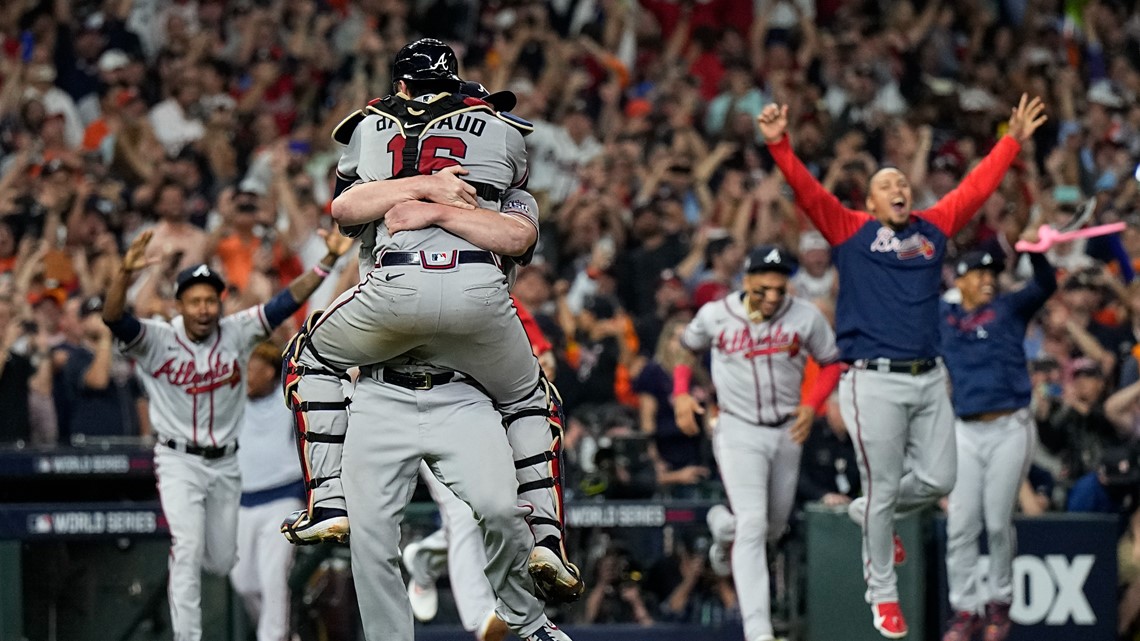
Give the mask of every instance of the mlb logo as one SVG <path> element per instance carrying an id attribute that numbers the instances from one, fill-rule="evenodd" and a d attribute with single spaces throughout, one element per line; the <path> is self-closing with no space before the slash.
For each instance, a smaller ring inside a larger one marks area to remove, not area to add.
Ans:
<path id="1" fill-rule="evenodd" d="M 33 515 L 28 517 L 28 529 L 31 534 L 50 534 L 53 530 L 51 514 L 44 513 L 44 514 Z"/>
<path id="2" fill-rule="evenodd" d="M 421 263 L 424 268 L 429 269 L 445 269 L 454 267 L 457 263 L 458 252 L 454 251 L 431 251 L 429 252 L 421 251 Z"/>

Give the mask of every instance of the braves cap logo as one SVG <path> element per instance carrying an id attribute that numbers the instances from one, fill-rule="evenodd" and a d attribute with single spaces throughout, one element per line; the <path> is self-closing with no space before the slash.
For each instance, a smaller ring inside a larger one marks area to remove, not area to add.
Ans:
<path id="1" fill-rule="evenodd" d="M 210 270 L 206 264 L 201 264 L 192 274 L 193 277 L 206 277 L 211 274 Z"/>
<path id="2" fill-rule="evenodd" d="M 780 264 L 782 261 L 778 249 L 773 248 L 764 258 L 763 261 L 768 264 Z"/>

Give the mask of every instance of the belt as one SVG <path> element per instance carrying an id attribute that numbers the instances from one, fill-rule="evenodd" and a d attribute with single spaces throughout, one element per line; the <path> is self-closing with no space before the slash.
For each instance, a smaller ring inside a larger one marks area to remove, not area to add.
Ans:
<path id="1" fill-rule="evenodd" d="M 934 369 L 938 366 L 939 360 L 935 358 L 930 358 L 910 360 L 893 360 L 881 358 L 877 359 L 860 359 L 847 362 L 853 368 L 889 373 L 904 373 L 914 375 L 922 374 Z"/>
<path id="2" fill-rule="evenodd" d="M 483 263 L 497 265 L 493 255 L 489 251 L 473 250 L 450 250 L 448 251 L 429 251 L 409 252 L 395 251 L 383 253 L 377 265 L 385 267 L 408 265 L 418 265 L 426 269 L 448 269 L 460 264 Z"/>
<path id="3" fill-rule="evenodd" d="M 161 443 L 167 447 L 174 450 L 201 457 L 208 460 L 218 459 L 227 456 L 236 452 L 238 448 L 237 442 L 221 447 L 199 446 L 180 442 L 173 439 L 169 439 Z"/>
<path id="4" fill-rule="evenodd" d="M 381 377 L 384 382 L 412 390 L 422 391 L 431 389 L 436 386 L 445 384 L 455 379 L 455 372 L 432 373 L 426 372 L 401 372 L 388 368 L 384 368 Z"/>
<path id="5" fill-rule="evenodd" d="M 998 410 L 966 415 L 959 417 L 962 421 L 969 422 L 989 422 L 1005 416 L 1013 414 L 1017 412 L 1020 408 Z"/>
<path id="6" fill-rule="evenodd" d="M 481 182 L 468 180 L 467 183 L 476 188 L 476 195 L 484 200 L 489 201 L 500 202 L 505 191 L 489 184 Z"/>

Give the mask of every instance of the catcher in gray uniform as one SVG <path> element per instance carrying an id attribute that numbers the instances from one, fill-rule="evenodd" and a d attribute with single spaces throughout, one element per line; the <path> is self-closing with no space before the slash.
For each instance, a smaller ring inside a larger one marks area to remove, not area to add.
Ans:
<path id="1" fill-rule="evenodd" d="M 372 268 L 360 284 L 311 321 L 292 343 L 286 368 L 286 389 L 303 441 L 303 462 L 311 495 L 308 509 L 282 527 L 294 540 L 308 541 L 346 536 L 349 526 L 339 464 L 349 418 L 341 384 L 347 367 L 366 366 L 368 377 L 397 388 L 462 397 L 468 391 L 447 383 L 466 381 L 491 398 L 507 424 L 508 439 L 529 441 L 515 450 L 520 496 L 531 510 L 524 559 L 545 597 L 574 598 L 583 588 L 576 569 L 566 561 L 562 547 L 561 498 L 557 491 L 559 431 L 554 429 L 554 393 L 543 377 L 507 293 L 510 256 L 524 262 L 538 235 L 534 199 L 503 195 L 526 180 L 526 164 L 521 131 L 528 126 L 481 100 L 453 93 L 458 86 L 454 53 L 439 41 L 422 40 L 403 48 L 392 67 L 399 93 L 374 102 L 342 123 L 333 137 L 349 144 L 338 166 L 338 177 L 349 187 L 334 202 L 334 216 L 372 247 Z M 493 442 L 450 440 L 451 451 L 426 453 L 429 461 L 455 456 L 493 458 Z M 492 494 L 492 481 L 476 477 L 451 487 L 472 493 L 463 497 L 488 526 L 497 525 L 477 503 L 480 494 Z M 517 553 L 487 533 L 489 565 L 510 564 Z M 458 180 L 464 174 L 467 182 L 449 198 L 423 191 L 426 185 Z M 406 502 L 405 487 L 388 487 L 376 502 L 388 505 L 395 495 Z M 386 468 L 409 454 L 392 450 L 371 466 Z M 386 423 L 360 429 L 395 429 Z"/>

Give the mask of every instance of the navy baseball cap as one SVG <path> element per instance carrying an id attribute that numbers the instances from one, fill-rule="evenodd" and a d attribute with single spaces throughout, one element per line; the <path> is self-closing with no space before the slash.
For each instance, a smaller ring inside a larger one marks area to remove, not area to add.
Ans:
<path id="1" fill-rule="evenodd" d="M 461 86 L 459 93 L 481 99 L 490 104 L 497 111 L 511 111 L 517 104 L 517 98 L 514 93 L 508 90 L 498 91 L 493 93 L 488 90 L 480 83 L 473 81 L 464 81 Z"/>
<path id="2" fill-rule="evenodd" d="M 180 298 L 184 291 L 190 286 L 201 283 L 207 284 L 214 288 L 219 295 L 225 290 L 225 281 L 205 263 L 185 269 L 176 276 L 176 292 L 175 297 Z"/>
<path id="3" fill-rule="evenodd" d="M 751 250 L 746 259 L 744 266 L 745 273 L 750 274 L 773 272 L 789 275 L 793 274 L 798 266 L 796 260 L 788 253 L 775 245 L 762 245 Z"/>
<path id="4" fill-rule="evenodd" d="M 1004 264 L 1000 259 L 990 252 L 978 250 L 974 250 L 963 254 L 956 263 L 955 272 L 957 276 L 963 276 L 969 271 L 977 269 L 986 269 L 995 273 L 999 273 L 1004 270 Z"/>

